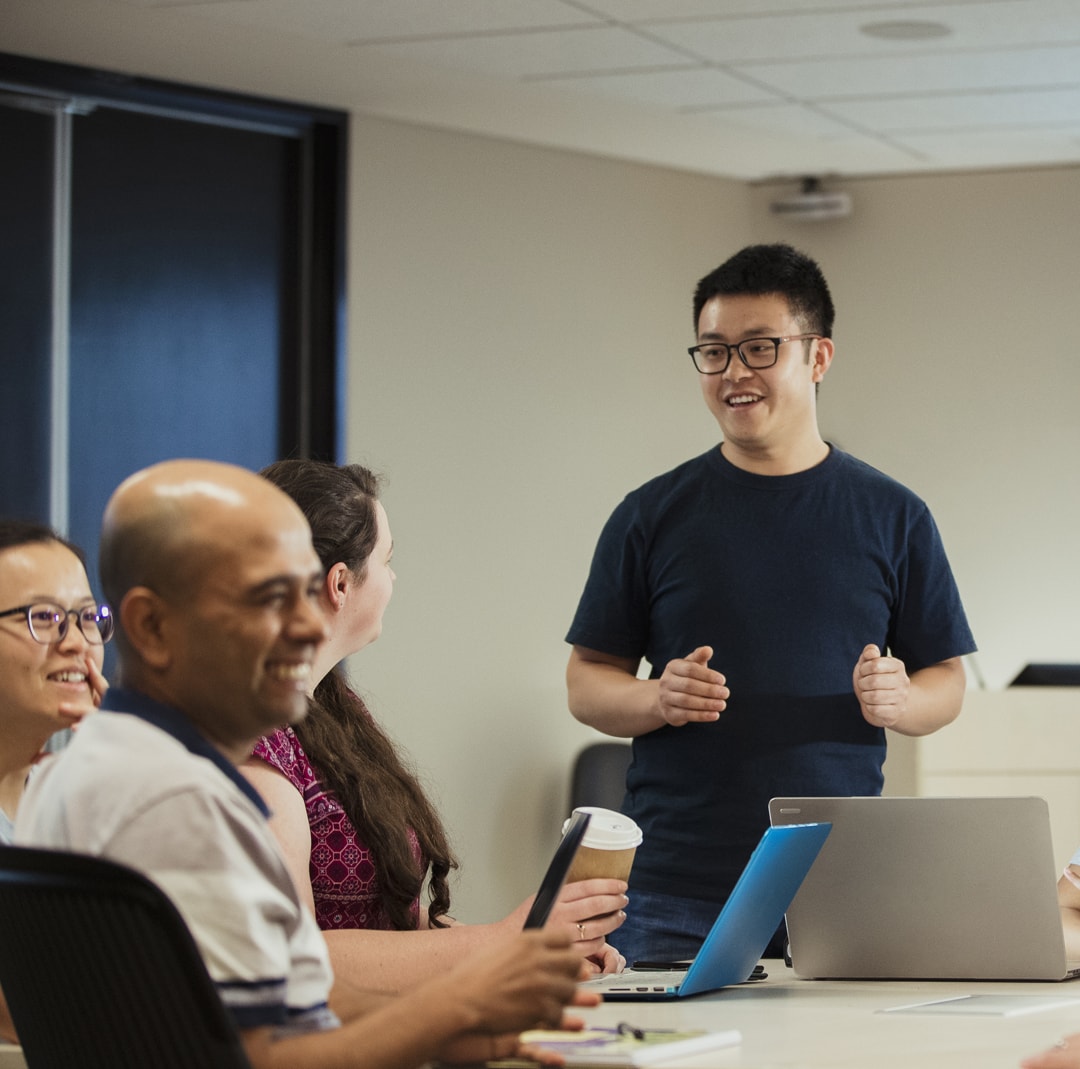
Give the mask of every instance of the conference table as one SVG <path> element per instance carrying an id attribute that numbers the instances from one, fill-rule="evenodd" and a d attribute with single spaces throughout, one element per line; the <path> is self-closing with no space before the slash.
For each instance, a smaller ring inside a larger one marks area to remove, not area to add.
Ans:
<path id="1" fill-rule="evenodd" d="M 1067 1034 L 1080 1031 L 1080 980 L 1061 983 L 1000 982 L 800 981 L 780 960 L 766 960 L 768 978 L 710 994 L 666 1002 L 608 1002 L 596 1008 L 578 1011 L 591 1025 L 613 1026 L 623 1022 L 641 1028 L 738 1030 L 743 1038 L 738 1045 L 663 1064 L 666 1069 L 961 1069 L 1017 1069 L 1020 1059 L 1043 1050 Z M 18 1047 L 0 1043 L 0 1069 L 24 1069 L 25 1063 Z M 898 1010 L 938 1001 L 937 1010 L 927 1008 Z"/>
<path id="2" fill-rule="evenodd" d="M 739 1030 L 743 1040 L 736 1046 L 664 1064 L 666 1069 L 750 1069 L 967 1069 L 1017 1069 L 1020 1059 L 1044 1050 L 1069 1033 L 1080 1033 L 1080 980 L 1059 983 L 1009 982 L 933 982 L 800 980 L 779 959 L 763 961 L 769 978 L 706 995 L 665 1002 L 609 1002 L 581 1013 L 591 1025 L 612 1026 L 622 1022 L 641 1028 Z M 935 1001 L 941 1004 L 934 1009 L 894 1011 Z"/>

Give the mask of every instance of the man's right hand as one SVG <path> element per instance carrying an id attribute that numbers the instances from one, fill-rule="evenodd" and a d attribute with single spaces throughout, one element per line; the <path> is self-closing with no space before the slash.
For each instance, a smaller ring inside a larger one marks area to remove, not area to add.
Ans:
<path id="1" fill-rule="evenodd" d="M 668 662 L 659 681 L 658 704 L 660 715 L 667 724 L 677 727 L 693 722 L 715 722 L 724 710 L 730 693 L 723 675 L 707 666 L 714 652 L 710 646 L 697 648 L 685 658 L 674 659 Z"/>
<path id="2" fill-rule="evenodd" d="M 475 1062 L 514 1053 L 520 1048 L 519 1033 L 535 1028 L 582 1029 L 585 1021 L 562 1012 L 568 1005 L 595 1006 L 601 1001 L 598 993 L 580 991 L 576 982 L 586 978 L 583 960 L 564 932 L 539 929 L 522 932 L 483 951 L 470 953 L 451 969 L 441 971 L 407 993 L 395 996 L 354 990 L 349 1008 L 339 999 L 334 1012 L 346 1009 L 343 1028 L 280 1038 L 269 1025 L 244 1030 L 242 1037 L 252 1069 L 291 1069 L 300 1064 L 313 1067 L 369 1066 L 378 1069 L 440 1061 Z"/>
<path id="3" fill-rule="evenodd" d="M 693 722 L 714 722 L 725 709 L 729 694 L 724 675 L 707 667 L 714 650 L 706 645 L 695 649 L 685 657 L 669 661 L 660 678 L 639 679 L 640 657 L 622 657 L 574 645 L 567 668 L 569 708 L 577 720 L 614 737 L 636 738 L 669 725 L 678 727 Z"/>
<path id="4" fill-rule="evenodd" d="M 600 996 L 578 990 L 577 981 L 582 978 L 583 959 L 564 931 L 544 929 L 521 932 L 513 940 L 485 953 L 471 955 L 446 976 L 455 991 L 464 998 L 472 1014 L 473 1030 L 491 1034 L 514 1033 L 537 1027 L 558 1027 L 563 1021 L 563 1010 L 568 1005 L 590 1006 L 598 1004 Z"/>

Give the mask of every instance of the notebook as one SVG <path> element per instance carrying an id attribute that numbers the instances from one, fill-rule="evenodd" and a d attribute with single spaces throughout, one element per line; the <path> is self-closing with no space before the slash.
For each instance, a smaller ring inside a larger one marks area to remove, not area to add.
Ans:
<path id="1" fill-rule="evenodd" d="M 524 924 L 525 929 L 543 927 L 562 888 L 577 850 L 588 826 L 591 817 L 589 813 L 574 812 L 565 829 L 544 875 Z"/>
<path id="2" fill-rule="evenodd" d="M 747 981 L 784 916 L 785 911 L 825 842 L 830 830 L 828 823 L 819 822 L 767 828 L 695 958 L 686 970 L 628 971 L 583 982 L 581 987 L 602 992 L 605 1001 L 675 999 L 708 992 Z M 617 932 L 613 938 L 617 946 Z"/>
<path id="3" fill-rule="evenodd" d="M 770 822 L 776 826 L 820 820 L 833 824 L 829 840 L 786 912 L 793 970 L 801 978 L 960 980 L 1062 980 L 1077 975 L 1077 963 L 1067 963 L 1056 890 L 1056 873 L 1047 803 L 1036 797 L 935 798 L 927 797 L 850 797 L 846 798 L 774 798 L 770 803 Z"/>
<path id="4" fill-rule="evenodd" d="M 523 1044 L 560 1056 L 568 1067 L 584 1069 L 639 1069 L 696 1056 L 741 1043 L 741 1033 L 734 1029 L 717 1030 L 697 1029 L 640 1029 L 624 1024 L 614 1027 L 587 1027 L 579 1032 L 536 1030 L 524 1032 L 519 1039 Z M 519 1059 L 509 1059 L 511 1064 L 500 1063 L 509 1069 L 522 1065 Z"/>

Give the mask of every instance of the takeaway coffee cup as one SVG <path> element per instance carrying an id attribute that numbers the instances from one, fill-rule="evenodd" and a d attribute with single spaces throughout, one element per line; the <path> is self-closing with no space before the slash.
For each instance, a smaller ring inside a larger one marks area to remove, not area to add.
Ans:
<path id="1" fill-rule="evenodd" d="M 590 821 L 566 879 L 566 883 L 591 878 L 611 878 L 628 880 L 636 850 L 642 841 L 642 832 L 633 820 L 617 812 L 600 807 L 580 806 L 573 811 L 589 813 Z"/>

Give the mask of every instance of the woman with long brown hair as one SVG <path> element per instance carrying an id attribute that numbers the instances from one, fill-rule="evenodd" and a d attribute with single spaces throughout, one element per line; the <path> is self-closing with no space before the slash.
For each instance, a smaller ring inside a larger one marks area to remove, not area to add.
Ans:
<path id="1" fill-rule="evenodd" d="M 347 682 L 341 662 L 377 638 L 393 588 L 392 542 L 375 475 L 359 465 L 339 466 L 318 461 L 288 460 L 273 464 L 261 473 L 296 500 L 312 528 L 314 546 L 325 570 L 322 599 L 331 631 L 313 666 L 308 716 L 300 723 L 262 739 L 244 770 L 274 812 L 272 823 L 297 883 L 326 935 L 336 974 L 369 987 L 396 988 L 520 930 L 531 901 L 527 900 L 502 921 L 474 926 L 452 921 L 447 876 L 457 865 L 440 819 L 413 772 Z M 624 920 L 625 882 L 591 879 L 565 887 L 549 923 L 568 926 L 594 970 L 615 971 L 624 960 L 605 938 Z"/>

